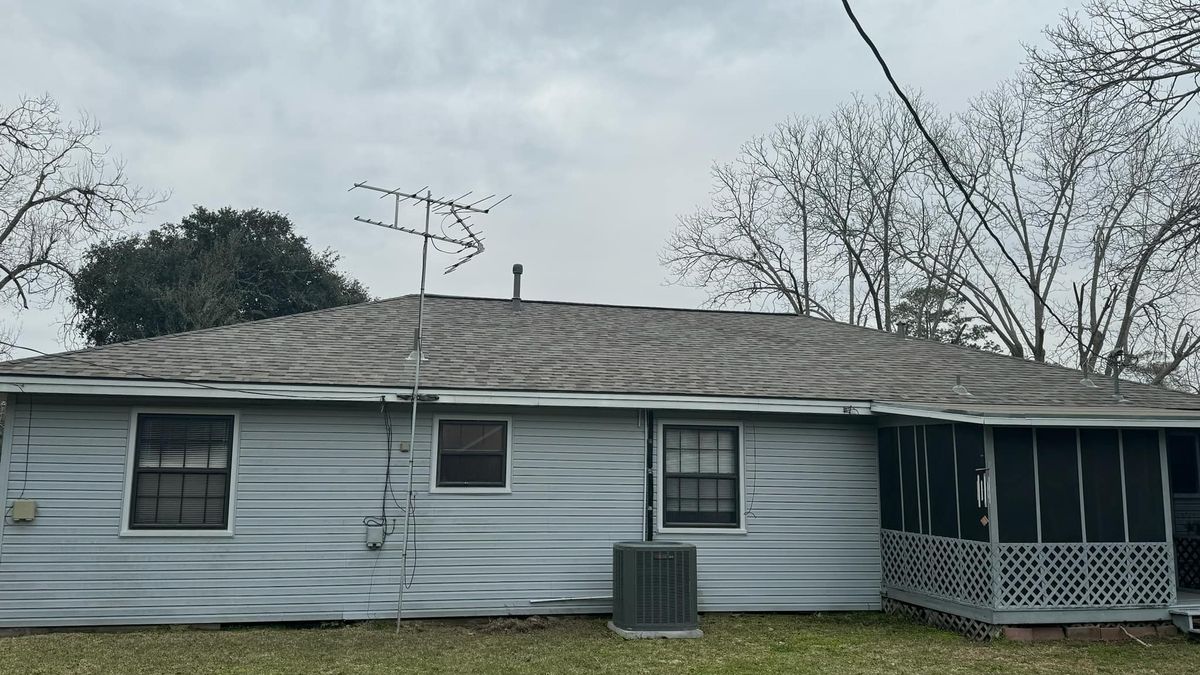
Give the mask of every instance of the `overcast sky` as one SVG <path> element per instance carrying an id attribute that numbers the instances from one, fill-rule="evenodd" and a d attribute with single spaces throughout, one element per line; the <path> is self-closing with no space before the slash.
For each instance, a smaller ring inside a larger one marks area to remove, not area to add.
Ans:
<path id="1" fill-rule="evenodd" d="M 357 180 L 453 195 L 468 191 L 514 195 L 481 224 L 489 250 L 451 276 L 432 275 L 430 292 L 492 296 L 509 295 L 511 263 L 524 262 L 526 298 L 691 307 L 703 302 L 702 290 L 670 286 L 656 258 L 677 217 L 707 200 L 711 162 L 731 159 L 742 143 L 790 115 L 821 115 L 856 92 L 885 92 L 886 82 L 835 0 L 796 2 L 396 2 L 0 2 L 0 95 L 6 105 L 22 94 L 51 93 L 69 114 L 85 110 L 102 122 L 105 142 L 124 159 L 134 182 L 172 195 L 141 228 L 179 219 L 196 205 L 264 208 L 286 212 L 316 249 L 332 248 L 342 256 L 342 268 L 382 298 L 416 291 L 420 241 L 351 221 L 355 215 L 389 218 L 389 208 L 368 194 L 346 191 Z M 1066 0 L 858 0 L 854 7 L 902 82 L 948 110 L 961 109 L 968 98 L 1014 72 L 1023 57 L 1021 42 L 1039 42 L 1041 27 L 1056 20 Z M 60 350 L 63 307 L 19 315 L 19 343 L 47 350 Z"/>

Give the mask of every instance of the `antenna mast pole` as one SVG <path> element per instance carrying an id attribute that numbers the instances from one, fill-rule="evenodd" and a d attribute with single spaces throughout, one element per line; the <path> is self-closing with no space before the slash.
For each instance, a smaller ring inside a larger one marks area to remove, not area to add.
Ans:
<path id="1" fill-rule="evenodd" d="M 414 375 L 412 388 L 407 493 L 402 532 L 401 576 L 398 588 L 396 628 L 398 633 L 401 625 L 404 593 L 406 583 L 409 535 L 409 527 L 414 504 L 413 479 L 414 475 L 417 410 L 420 381 L 421 363 L 423 359 L 423 317 L 426 287 L 431 207 L 432 207 L 431 195 L 427 190 L 426 194 L 420 282 L 418 301 L 418 314 L 414 345 Z M 396 195 L 396 211 L 398 212 L 400 197 Z"/>
<path id="2" fill-rule="evenodd" d="M 427 278 L 429 247 L 433 239 L 459 247 L 453 253 L 462 256 L 444 271 L 450 273 L 484 251 L 483 242 L 468 222 L 472 215 L 489 213 L 491 209 L 508 199 L 510 195 L 498 199 L 493 195 L 467 203 L 461 201 L 471 192 L 454 199 L 435 199 L 427 187 L 412 193 L 386 189 L 358 182 L 349 189 L 364 189 L 382 193 L 381 198 L 391 195 L 394 199 L 393 222 L 388 223 L 357 216 L 354 220 L 422 237 L 421 269 L 418 299 L 418 311 L 413 350 L 409 357 L 414 363 L 411 403 L 408 473 L 402 537 L 401 568 L 397 594 L 396 629 L 399 633 L 403 615 L 404 592 L 408 581 L 408 562 L 410 526 L 415 526 L 415 502 L 414 483 L 417 410 L 420 394 L 421 365 L 424 358 L 423 325 Z M 423 231 L 400 226 L 400 204 L 410 200 L 424 205 L 424 224 Z M 431 218 L 434 214 L 443 216 L 441 234 L 430 233 Z M 446 220 L 451 220 L 449 227 L 461 230 L 461 235 L 447 233 Z M 385 479 L 385 504 L 390 487 Z"/>

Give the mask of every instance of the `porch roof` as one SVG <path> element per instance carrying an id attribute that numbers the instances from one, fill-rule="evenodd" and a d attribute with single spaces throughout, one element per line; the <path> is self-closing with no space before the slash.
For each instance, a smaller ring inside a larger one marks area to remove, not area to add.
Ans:
<path id="1" fill-rule="evenodd" d="M 871 412 L 949 421 L 1011 426 L 1134 427 L 1200 427 L 1200 410 L 1136 406 L 1115 402 L 1110 405 L 1079 406 L 1061 405 L 1008 405 L 986 404 L 933 404 L 880 401 L 872 404 Z"/>

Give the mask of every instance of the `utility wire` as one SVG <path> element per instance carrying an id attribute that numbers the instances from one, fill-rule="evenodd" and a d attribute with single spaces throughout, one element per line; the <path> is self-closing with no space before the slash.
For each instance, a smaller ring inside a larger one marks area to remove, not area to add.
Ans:
<path id="1" fill-rule="evenodd" d="M 26 422 L 21 485 L 18 495 L 13 499 L 18 500 L 23 498 L 26 491 L 29 468 L 29 461 L 31 449 L 32 426 L 34 413 L 34 396 L 28 396 L 28 409 Z M 4 518 L 7 520 L 12 510 L 12 505 L 6 505 L 4 511 Z M 14 428 L 6 431 L 9 433 L 16 433 L 15 424 Z M 15 401 L 10 404 L 15 405 Z M 13 417 L 15 423 L 15 413 Z"/>
<path id="2" fill-rule="evenodd" d="M 1033 280 L 1023 272 L 1019 264 L 993 229 L 984 214 L 975 203 L 970 193 L 952 168 L 949 161 L 923 123 L 917 110 L 895 79 L 888 65 L 873 41 L 867 33 L 853 11 L 848 0 L 841 0 L 844 9 L 859 35 L 870 49 L 893 90 L 903 103 L 921 134 L 933 150 L 941 165 L 959 190 L 989 236 L 999 247 L 1001 252 L 1052 318 L 1071 336 L 1076 338 L 1079 343 L 1083 344 L 1082 336 L 1077 335 L 1071 327 L 1059 316 Z M 1095 354 L 1089 345 L 1084 345 L 1090 356 Z"/>

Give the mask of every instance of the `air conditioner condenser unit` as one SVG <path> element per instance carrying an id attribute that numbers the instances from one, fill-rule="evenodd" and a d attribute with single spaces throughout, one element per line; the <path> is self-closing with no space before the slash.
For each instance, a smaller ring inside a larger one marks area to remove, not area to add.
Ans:
<path id="1" fill-rule="evenodd" d="M 613 617 L 608 627 L 626 638 L 697 638 L 703 636 L 699 626 L 697 603 L 696 548 L 691 544 L 668 542 L 618 542 L 613 546 Z"/>

